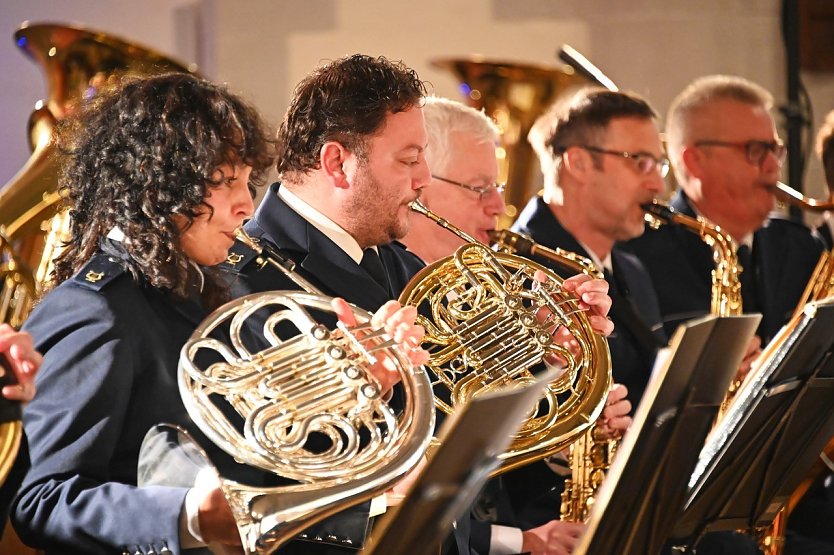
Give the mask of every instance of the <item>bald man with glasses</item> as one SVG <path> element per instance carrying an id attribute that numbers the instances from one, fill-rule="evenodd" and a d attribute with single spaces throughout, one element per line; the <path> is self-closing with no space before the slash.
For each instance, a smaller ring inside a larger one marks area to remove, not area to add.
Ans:
<path id="1" fill-rule="evenodd" d="M 704 217 L 730 234 L 739 246 L 744 312 L 761 312 L 764 317 L 757 333 L 763 343 L 769 341 L 790 316 L 799 300 L 823 247 L 821 242 L 805 225 L 770 215 L 775 203 L 773 185 L 779 180 L 786 149 L 779 139 L 771 112 L 773 97 L 761 86 L 739 77 L 715 75 L 696 79 L 672 102 L 667 119 L 666 134 L 669 155 L 680 187 L 671 201 L 672 206 L 684 214 Z M 681 228 L 664 226 L 657 230 L 649 230 L 629 245 L 649 270 L 657 293 L 667 333 L 671 333 L 679 323 L 710 313 L 711 271 L 715 268 L 711 249 L 695 234 Z"/>

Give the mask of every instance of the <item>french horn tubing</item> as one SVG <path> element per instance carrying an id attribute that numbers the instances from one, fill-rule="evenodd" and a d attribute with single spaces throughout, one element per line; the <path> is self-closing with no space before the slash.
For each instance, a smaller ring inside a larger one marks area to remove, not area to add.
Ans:
<path id="1" fill-rule="evenodd" d="M 568 465 L 571 470 L 571 477 L 565 480 L 564 488 L 561 496 L 560 519 L 573 522 L 583 522 L 587 520 L 600 488 L 613 459 L 618 443 L 616 439 L 608 438 L 600 418 L 594 425 L 569 446 Z M 491 232 L 490 237 L 497 248 L 526 257 L 539 256 L 577 273 L 582 273 L 604 280 L 604 275 L 592 261 L 575 253 L 559 248 L 554 249 L 538 244 L 530 238 L 509 230 L 503 229 Z"/>
<path id="2" fill-rule="evenodd" d="M 449 414 L 470 398 L 496 389 L 530 382 L 533 378 L 532 369 L 555 356 L 564 361 L 564 371 L 547 388 L 538 406 L 533 408 L 506 452 L 501 455 L 497 474 L 551 455 L 563 449 L 592 426 L 602 412 L 611 382 L 610 356 L 606 340 L 594 331 L 575 297 L 561 289 L 562 279 L 546 267 L 523 257 L 494 251 L 432 212 L 415 200 L 409 207 L 467 241 L 455 253 L 428 266 L 412 278 L 400 296 L 400 303 L 418 307 L 418 321 L 426 330 L 423 346 L 431 355 L 426 366 L 431 377 L 437 411 Z M 563 328 L 579 345 L 577 352 L 573 352 L 552 338 L 556 328 Z M 546 277 L 543 283 L 535 279 L 538 270 Z"/>
<path id="3" fill-rule="evenodd" d="M 258 252 L 258 263 L 275 265 L 307 292 L 276 291 L 252 294 L 230 302 L 214 311 L 196 330 L 181 351 L 178 375 L 179 389 L 187 411 L 200 430 L 220 448 L 240 462 L 298 483 L 274 488 L 255 487 L 221 478 L 222 488 L 232 510 L 246 553 L 267 554 L 320 520 L 385 491 L 420 461 L 428 446 L 435 425 L 429 378 L 422 368 L 411 364 L 406 354 L 384 330 L 371 328 L 371 314 L 354 307 L 358 325 L 349 327 L 339 322 L 332 330 L 321 319 L 335 320 L 330 300 L 295 272 L 292 262 L 238 230 L 238 238 Z M 369 368 L 378 362 L 393 366 L 399 372 L 404 408 L 399 412 L 387 402 Z"/>

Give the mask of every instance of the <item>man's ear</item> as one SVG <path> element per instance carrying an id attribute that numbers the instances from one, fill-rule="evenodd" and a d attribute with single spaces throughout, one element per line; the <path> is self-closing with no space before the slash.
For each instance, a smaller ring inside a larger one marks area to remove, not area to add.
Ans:
<path id="1" fill-rule="evenodd" d="M 331 181 L 336 187 L 345 188 L 349 186 L 344 165 L 350 153 L 343 145 L 335 141 L 331 141 L 324 144 L 320 151 L 320 163 L 321 169 L 325 177 Z"/>
<path id="2" fill-rule="evenodd" d="M 682 149 L 681 158 L 688 174 L 696 178 L 701 179 L 703 174 L 702 163 L 702 154 L 699 148 L 692 146 L 687 146 Z"/>
<path id="3" fill-rule="evenodd" d="M 566 149 L 562 156 L 562 164 L 565 170 L 566 171 L 575 176 L 580 176 L 589 170 L 593 163 L 588 152 L 581 148 L 574 148 Z"/>

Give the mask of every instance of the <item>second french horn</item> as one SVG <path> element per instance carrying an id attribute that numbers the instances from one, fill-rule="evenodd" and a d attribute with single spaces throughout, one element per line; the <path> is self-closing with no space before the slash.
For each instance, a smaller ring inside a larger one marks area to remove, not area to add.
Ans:
<path id="1" fill-rule="evenodd" d="M 564 368 L 559 378 L 550 383 L 538 406 L 533 409 L 514 438 L 510 447 L 502 456 L 497 474 L 559 452 L 592 426 L 602 411 L 611 382 L 610 357 L 606 340 L 594 331 L 575 297 L 561 290 L 562 279 L 544 266 L 526 258 L 494 251 L 430 211 L 416 200 L 410 207 L 467 241 L 457 252 L 428 266 L 414 277 L 401 294 L 400 303 L 418 307 L 418 322 L 427 329 L 423 345 L 431 354 L 427 366 L 432 380 L 437 410 L 447 414 L 472 397 L 517 383 L 526 383 L 533 379 L 532 369 L 555 358 L 562 361 Z M 556 329 L 575 340 L 578 350 L 570 350 L 553 338 Z M 538 272 L 545 277 L 544 282 L 535 279 Z"/>

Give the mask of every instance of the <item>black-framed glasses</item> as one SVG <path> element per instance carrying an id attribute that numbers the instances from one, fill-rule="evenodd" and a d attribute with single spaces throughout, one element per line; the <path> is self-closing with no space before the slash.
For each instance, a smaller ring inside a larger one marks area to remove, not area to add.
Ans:
<path id="1" fill-rule="evenodd" d="M 598 147 L 585 145 L 578 145 L 578 147 L 588 151 L 603 154 L 618 156 L 632 161 L 639 174 L 648 175 L 655 171 L 659 173 L 662 178 L 666 177 L 669 171 L 670 163 L 666 157 L 656 157 L 648 153 L 642 152 L 634 153 L 630 152 L 604 149 Z"/>
<path id="2" fill-rule="evenodd" d="M 475 192 L 479 195 L 478 201 L 482 201 L 489 194 L 494 191 L 501 195 L 503 195 L 505 188 L 505 184 L 497 183 L 490 185 L 479 187 L 459 182 L 432 174 L 432 178 Z"/>
<path id="3" fill-rule="evenodd" d="M 760 166 L 764 163 L 768 153 L 772 153 L 780 165 L 784 162 L 786 155 L 786 146 L 780 141 L 771 141 L 753 140 L 743 141 L 699 140 L 694 143 L 695 147 L 708 146 L 714 146 L 735 148 L 743 151 L 748 162 L 753 165 Z"/>

